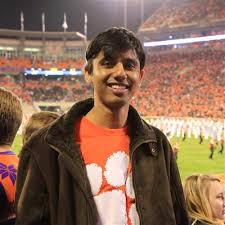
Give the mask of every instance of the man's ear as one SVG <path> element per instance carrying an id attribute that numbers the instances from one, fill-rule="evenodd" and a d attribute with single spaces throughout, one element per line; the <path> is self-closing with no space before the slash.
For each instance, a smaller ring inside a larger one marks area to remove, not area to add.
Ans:
<path id="1" fill-rule="evenodd" d="M 93 59 L 89 59 L 87 63 L 86 64 L 84 70 L 85 68 L 84 75 L 85 73 L 85 78 L 86 82 L 91 83 L 92 81 L 93 66 Z"/>
<path id="2" fill-rule="evenodd" d="M 143 78 L 145 73 L 144 69 L 141 69 L 140 72 L 140 77 L 142 81 Z"/>
<path id="3" fill-rule="evenodd" d="M 87 83 L 92 83 L 92 74 L 91 74 L 89 69 L 87 68 L 87 64 L 84 69 L 84 73 L 85 79 Z"/>
<path id="4" fill-rule="evenodd" d="M 140 69 L 140 80 L 139 85 L 140 87 L 145 73 L 145 72 L 143 68 L 141 71 Z"/>

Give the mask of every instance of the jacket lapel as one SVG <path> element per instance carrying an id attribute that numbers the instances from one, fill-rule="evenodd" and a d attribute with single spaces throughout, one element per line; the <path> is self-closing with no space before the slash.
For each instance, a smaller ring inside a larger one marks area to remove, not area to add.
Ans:
<path id="1" fill-rule="evenodd" d="M 82 155 L 80 151 L 79 147 L 75 142 L 75 123 L 79 118 L 87 113 L 93 106 L 93 100 L 89 99 L 84 102 L 80 102 L 74 105 L 68 112 L 53 123 L 49 129 L 45 139 L 50 146 L 52 150 L 57 151 L 59 155 L 58 158 L 59 164 L 62 168 L 66 168 L 67 172 L 71 175 L 74 180 L 80 187 L 86 197 L 92 195 L 90 185 L 87 181 L 88 179 Z"/>

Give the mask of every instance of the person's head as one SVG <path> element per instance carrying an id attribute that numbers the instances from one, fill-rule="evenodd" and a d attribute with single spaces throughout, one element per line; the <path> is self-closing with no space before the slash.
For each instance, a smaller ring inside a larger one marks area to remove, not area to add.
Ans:
<path id="1" fill-rule="evenodd" d="M 42 111 L 44 112 L 39 112 L 32 114 L 32 115 L 29 119 L 23 131 L 23 144 L 29 139 L 34 132 L 45 126 L 49 124 L 55 120 L 59 117 L 59 114 L 55 113 L 56 112 Z"/>
<path id="2" fill-rule="evenodd" d="M 145 54 L 142 46 L 140 42 L 132 32 L 124 28 L 113 27 L 99 34 L 90 44 L 87 50 L 86 55 L 87 63 L 85 67 L 85 75 L 86 79 L 93 84 L 94 90 L 94 97 L 96 101 L 99 101 L 104 104 L 115 105 L 129 103 L 132 97 L 138 88 L 144 73 L 143 69 L 145 64 Z"/>
<path id="3" fill-rule="evenodd" d="M 198 175 L 193 175 L 188 177 L 185 181 L 184 188 L 184 192 L 187 208 L 190 218 L 195 219 L 201 219 L 209 222 L 216 225 L 223 224 L 222 221 L 225 216 L 225 212 L 224 185 L 220 182 L 219 178 L 213 176 L 197 174 Z"/>
<path id="4" fill-rule="evenodd" d="M 16 95 L 9 91 L 3 88 L 0 88 L 0 145 L 5 146 L 11 146 L 13 142 L 17 132 L 21 124 L 23 115 L 22 110 L 21 103 L 19 99 Z"/>

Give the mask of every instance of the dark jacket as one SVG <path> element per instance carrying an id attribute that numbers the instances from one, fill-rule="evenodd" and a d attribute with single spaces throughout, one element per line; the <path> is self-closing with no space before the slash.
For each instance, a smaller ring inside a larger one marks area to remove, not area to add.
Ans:
<path id="1" fill-rule="evenodd" d="M 16 198 L 17 212 L 17 225 L 96 225 L 98 220 L 98 215 L 95 203 L 92 194 L 83 159 L 79 147 L 75 142 L 75 121 L 90 110 L 93 106 L 93 100 L 90 99 L 85 101 L 75 104 L 68 113 L 64 115 L 47 128 L 43 129 L 30 139 L 30 141 L 23 147 L 18 170 Z M 159 130 L 146 124 L 139 116 L 135 109 L 130 107 L 128 115 L 128 127 L 130 139 L 130 155 L 132 164 L 133 182 L 135 193 L 137 208 L 139 215 L 141 225 L 188 225 L 188 221 L 184 203 L 182 187 L 176 163 L 172 154 L 171 147 L 166 138 Z"/>

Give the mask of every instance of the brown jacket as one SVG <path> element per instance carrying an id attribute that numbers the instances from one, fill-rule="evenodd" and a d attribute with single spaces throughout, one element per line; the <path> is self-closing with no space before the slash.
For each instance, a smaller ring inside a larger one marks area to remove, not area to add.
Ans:
<path id="1" fill-rule="evenodd" d="M 16 199 L 17 209 L 17 225 L 96 225 L 98 220 L 98 215 L 95 203 L 92 194 L 83 159 L 78 146 L 74 140 L 75 134 L 74 125 L 76 120 L 87 113 L 93 106 L 93 100 L 90 99 L 85 101 L 75 104 L 68 113 L 61 117 L 49 127 L 41 130 L 39 133 L 32 137 L 22 150 L 18 171 Z M 172 153 L 170 145 L 165 136 L 157 129 L 146 124 L 139 116 L 134 108 L 130 107 L 128 118 L 128 125 L 130 140 L 130 155 L 132 163 L 133 182 L 134 186 L 136 202 L 141 225 L 188 225 L 188 221 L 184 203 L 183 193 L 177 166 Z"/>

